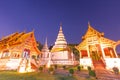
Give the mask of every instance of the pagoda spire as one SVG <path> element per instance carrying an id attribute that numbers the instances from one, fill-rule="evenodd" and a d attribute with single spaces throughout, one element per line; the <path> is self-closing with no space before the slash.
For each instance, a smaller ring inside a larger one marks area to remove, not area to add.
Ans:
<path id="1" fill-rule="evenodd" d="M 46 37 L 45 43 L 43 47 L 42 52 L 49 52 L 48 46 L 47 43 L 47 39 Z"/>
<path id="2" fill-rule="evenodd" d="M 67 43 L 63 33 L 62 26 L 62 24 L 60 24 L 60 28 L 59 31 L 55 44 L 52 49 L 53 52 L 55 50 L 53 49 L 61 48 L 62 48 L 62 49 L 67 47 Z"/>
<path id="3" fill-rule="evenodd" d="M 47 38 L 46 36 L 45 45 L 47 49 L 48 47 L 47 42 Z"/>
<path id="4" fill-rule="evenodd" d="M 62 26 L 62 22 L 60 22 L 60 26 Z"/>
<path id="5" fill-rule="evenodd" d="M 88 26 L 90 29 L 91 26 L 89 20 L 88 22 Z"/>

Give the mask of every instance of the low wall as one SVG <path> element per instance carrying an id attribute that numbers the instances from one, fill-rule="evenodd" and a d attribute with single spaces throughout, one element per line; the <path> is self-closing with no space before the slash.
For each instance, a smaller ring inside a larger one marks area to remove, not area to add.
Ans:
<path id="1" fill-rule="evenodd" d="M 118 67 L 120 71 L 120 58 L 106 58 L 104 59 L 106 64 L 106 69 L 112 70 L 113 67 Z"/>
<path id="2" fill-rule="evenodd" d="M 82 65 L 84 69 L 88 69 L 87 68 L 89 65 L 92 69 L 93 68 L 93 64 L 91 58 L 81 58 L 80 61 L 80 65 Z"/>

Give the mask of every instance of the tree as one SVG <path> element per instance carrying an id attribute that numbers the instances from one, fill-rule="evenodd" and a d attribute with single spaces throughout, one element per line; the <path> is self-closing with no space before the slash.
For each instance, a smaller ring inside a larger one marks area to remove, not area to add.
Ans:
<path id="1" fill-rule="evenodd" d="M 72 76 L 74 73 L 74 69 L 69 69 L 69 72 Z"/>
<path id="2" fill-rule="evenodd" d="M 43 46 L 39 41 L 35 41 L 37 42 L 37 46 L 39 50 L 42 50 Z"/>
<path id="3" fill-rule="evenodd" d="M 53 46 L 52 44 L 49 48 L 50 51 L 53 47 Z"/>
<path id="4" fill-rule="evenodd" d="M 79 52 L 75 47 L 76 46 L 79 44 L 68 44 L 69 47 L 72 51 L 75 56 L 75 59 L 78 60 L 79 60 L 80 57 Z"/>

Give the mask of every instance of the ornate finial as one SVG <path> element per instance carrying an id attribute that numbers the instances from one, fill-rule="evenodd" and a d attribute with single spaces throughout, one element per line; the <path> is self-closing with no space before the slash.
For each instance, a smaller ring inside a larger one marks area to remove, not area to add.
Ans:
<path id="1" fill-rule="evenodd" d="M 61 33 L 62 29 L 62 22 L 60 22 L 60 30 L 59 30 Z"/>
<path id="2" fill-rule="evenodd" d="M 60 26 L 62 26 L 62 22 L 60 22 Z"/>
<path id="3" fill-rule="evenodd" d="M 102 32 L 101 34 L 102 38 L 104 36 L 104 32 Z"/>
<path id="4" fill-rule="evenodd" d="M 47 44 L 47 38 L 46 36 L 45 44 Z"/>
<path id="5" fill-rule="evenodd" d="M 47 43 L 47 36 L 45 42 L 45 43 L 42 49 L 42 52 L 49 52 L 48 46 Z"/>
<path id="6" fill-rule="evenodd" d="M 90 22 L 88 20 L 88 27 L 90 27 Z"/>
<path id="7" fill-rule="evenodd" d="M 26 33 L 26 29 L 25 28 L 23 32 Z"/>
<path id="8" fill-rule="evenodd" d="M 34 32 L 34 29 L 32 29 L 32 32 Z"/>

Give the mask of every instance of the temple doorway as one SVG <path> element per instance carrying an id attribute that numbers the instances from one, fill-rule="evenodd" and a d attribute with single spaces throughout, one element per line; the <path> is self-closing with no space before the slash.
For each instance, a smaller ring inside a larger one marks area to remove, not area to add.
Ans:
<path id="1" fill-rule="evenodd" d="M 94 45 L 89 45 L 89 48 L 90 56 L 92 59 L 93 60 L 100 60 L 100 56 L 98 52 L 97 47 Z"/>
<path id="2" fill-rule="evenodd" d="M 92 59 L 93 60 L 100 60 L 100 57 L 98 53 L 96 52 L 98 51 L 93 51 L 89 54 L 92 54 L 90 55 Z"/>
<path id="3" fill-rule="evenodd" d="M 23 58 L 27 58 L 26 59 L 30 58 L 30 50 L 28 49 L 24 49 L 23 56 Z"/>

